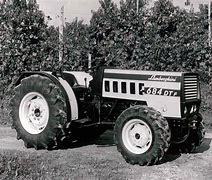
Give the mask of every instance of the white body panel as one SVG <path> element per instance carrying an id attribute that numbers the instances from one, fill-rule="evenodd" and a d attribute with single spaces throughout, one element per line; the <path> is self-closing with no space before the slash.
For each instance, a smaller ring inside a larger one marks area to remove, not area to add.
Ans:
<path id="1" fill-rule="evenodd" d="M 181 85 L 180 78 L 183 73 L 169 72 L 145 71 L 124 70 L 110 69 L 105 69 L 105 76 L 103 80 L 102 96 L 105 97 L 113 98 L 130 100 L 145 101 L 149 107 L 152 107 L 158 111 L 160 111 L 164 117 L 181 118 L 180 99 L 180 95 Z M 130 87 L 132 83 L 136 92 L 131 93 Z M 126 90 L 123 94 L 122 89 L 122 83 L 125 83 L 125 88 Z M 114 93 L 114 81 L 118 85 Z"/>
<path id="2" fill-rule="evenodd" d="M 108 73 L 123 74 L 130 74 L 145 75 L 143 74 L 148 75 L 157 75 L 166 76 L 164 75 L 173 76 L 181 76 L 182 74 L 182 72 L 171 72 L 155 71 L 149 71 L 133 70 L 129 70 L 113 69 L 105 69 L 105 71 L 103 72 Z"/>

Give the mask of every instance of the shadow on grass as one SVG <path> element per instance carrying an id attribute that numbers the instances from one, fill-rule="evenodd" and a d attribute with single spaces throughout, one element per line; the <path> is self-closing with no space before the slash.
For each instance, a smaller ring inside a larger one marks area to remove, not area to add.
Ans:
<path id="1" fill-rule="evenodd" d="M 95 140 L 91 141 L 77 142 L 64 142 L 62 147 L 60 147 L 60 149 L 77 148 L 89 145 L 95 145 L 98 147 L 106 147 L 115 146 L 114 140 L 113 137 L 113 131 L 107 131 Z M 180 157 L 181 157 L 181 153 L 174 151 L 168 151 L 164 156 L 162 160 L 157 163 L 158 165 L 174 161 Z M 204 153 L 206 151 L 210 149 L 210 146 L 212 139 L 208 138 L 205 138 L 203 142 L 192 154 Z"/>
<path id="2" fill-rule="evenodd" d="M 196 149 L 194 153 L 197 154 L 198 153 L 202 153 L 210 149 L 210 145 L 212 140 L 211 138 L 205 138 L 202 144 Z"/>
<path id="3" fill-rule="evenodd" d="M 106 132 L 99 137 L 93 140 L 87 141 L 73 141 L 70 139 L 65 139 L 60 146 L 59 149 L 60 149 L 77 148 L 89 145 L 97 145 L 97 147 L 106 147 L 115 146 L 114 140 L 113 137 L 113 131 L 109 130 L 106 131 Z"/>
<path id="4" fill-rule="evenodd" d="M 177 159 L 181 156 L 181 153 L 174 151 L 169 151 L 164 155 L 163 159 L 157 164 L 165 164 L 163 163 L 171 162 Z M 203 153 L 211 148 L 210 147 L 210 146 L 212 139 L 208 138 L 205 138 L 203 142 L 194 152 L 193 152 L 189 154 L 196 154 Z"/>
<path id="5" fill-rule="evenodd" d="M 177 159 L 182 155 L 178 153 L 166 153 L 163 158 L 162 160 L 157 163 L 158 165 L 168 163 L 166 162 L 171 162 Z"/>

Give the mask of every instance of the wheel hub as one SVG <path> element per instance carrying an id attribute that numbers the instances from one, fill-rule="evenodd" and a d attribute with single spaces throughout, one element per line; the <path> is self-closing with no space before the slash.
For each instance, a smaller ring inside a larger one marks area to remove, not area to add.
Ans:
<path id="1" fill-rule="evenodd" d="M 31 134 L 38 134 L 42 132 L 45 128 L 48 122 L 49 114 L 49 108 L 47 102 L 44 97 L 40 94 L 36 92 L 32 92 L 27 94 L 26 94 L 23 98 L 20 104 L 19 110 L 19 114 L 20 120 L 24 129 Z"/>
<path id="2" fill-rule="evenodd" d="M 145 152 L 150 148 L 152 141 L 152 133 L 147 123 L 140 119 L 134 119 L 130 120 L 125 124 L 123 128 L 122 135 L 123 142 L 127 149 L 132 152 L 136 154 L 140 154 Z"/>
<path id="3" fill-rule="evenodd" d="M 135 136 L 135 137 L 137 140 L 140 139 L 141 135 L 140 137 L 140 134 L 136 133 Z"/>
<path id="4" fill-rule="evenodd" d="M 39 109 L 35 109 L 34 113 L 36 117 L 40 117 L 41 113 L 40 109 L 38 108 Z"/>

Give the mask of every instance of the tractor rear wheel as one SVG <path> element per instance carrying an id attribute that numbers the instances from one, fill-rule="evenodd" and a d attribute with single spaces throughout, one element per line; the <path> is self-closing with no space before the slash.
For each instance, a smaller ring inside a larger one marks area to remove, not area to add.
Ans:
<path id="1" fill-rule="evenodd" d="M 161 116 L 161 114 L 153 109 L 145 106 L 134 106 L 125 110 L 118 118 L 115 125 L 114 131 L 114 139 L 118 150 L 122 155 L 128 163 L 134 164 L 145 165 L 151 165 L 156 163 L 161 160 L 164 154 L 169 148 L 170 136 L 171 136 L 167 120 Z"/>
<path id="2" fill-rule="evenodd" d="M 57 146 L 60 141 L 65 135 L 65 127 L 67 120 L 65 99 L 61 91 L 58 86 L 53 83 L 49 78 L 38 75 L 32 75 L 23 79 L 22 79 L 20 84 L 15 88 L 15 94 L 11 101 L 12 109 L 11 113 L 13 120 L 13 126 L 17 132 L 17 138 L 23 140 L 25 145 L 27 148 L 32 147 L 36 149 L 51 149 Z"/>

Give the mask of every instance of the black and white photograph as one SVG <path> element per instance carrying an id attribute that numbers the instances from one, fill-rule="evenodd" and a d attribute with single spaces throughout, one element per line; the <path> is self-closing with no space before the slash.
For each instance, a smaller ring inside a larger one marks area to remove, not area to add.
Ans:
<path id="1" fill-rule="evenodd" d="M 0 0 L 0 179 L 5 180 L 180 180 L 212 180 L 212 45 L 212 0 Z"/>

